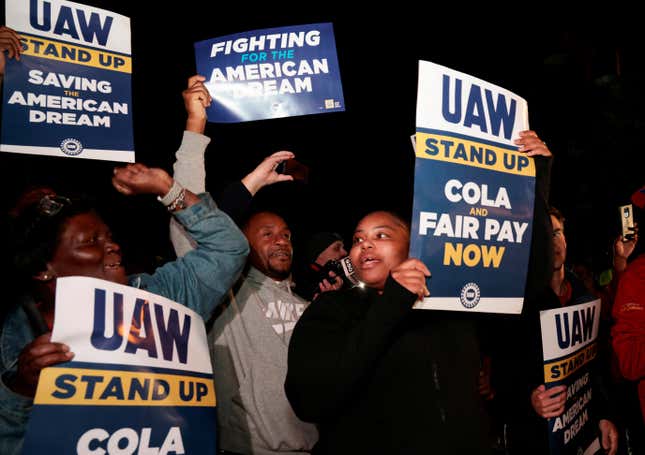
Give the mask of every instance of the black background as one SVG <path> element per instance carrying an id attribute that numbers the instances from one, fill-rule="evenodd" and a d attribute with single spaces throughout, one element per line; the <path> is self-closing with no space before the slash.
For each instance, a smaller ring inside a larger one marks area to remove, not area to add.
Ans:
<path id="1" fill-rule="evenodd" d="M 188 3 L 95 1 L 85 2 L 131 17 L 133 48 L 133 113 L 137 161 L 171 170 L 186 118 L 181 95 L 188 77 L 195 72 L 193 42 L 254 29 L 323 22 L 333 22 L 346 108 L 346 112 L 235 124 L 208 124 L 206 134 L 213 138 L 207 153 L 207 188 L 216 195 L 229 182 L 241 178 L 274 150 L 291 150 L 310 170 L 309 184 L 287 183 L 263 189 L 254 204 L 283 213 L 292 228 L 296 242 L 315 230 L 336 230 L 348 240 L 359 217 L 372 209 L 393 209 L 407 216 L 411 213 L 414 159 L 409 135 L 414 134 L 418 59 L 428 60 L 477 77 L 513 91 L 528 101 L 531 127 L 547 142 L 555 157 L 550 200 L 566 214 L 569 255 L 592 262 L 596 270 L 605 266 L 611 239 L 618 234 L 618 205 L 628 202 L 630 194 L 643 184 L 641 139 L 645 124 L 643 42 L 641 28 L 627 25 L 634 12 L 599 12 L 599 20 L 565 19 L 559 10 L 531 12 L 532 5 L 516 6 L 529 9 L 507 18 L 508 11 L 474 11 L 456 3 L 452 11 L 439 11 L 436 5 L 414 6 L 399 2 L 385 7 L 352 5 L 354 13 L 345 11 L 349 4 L 305 3 L 192 2 Z M 173 256 L 167 238 L 167 213 L 152 197 L 126 198 L 117 194 L 110 186 L 111 170 L 116 163 L 29 156 L 1 153 L 3 210 L 26 185 L 46 183 L 63 192 L 86 192 L 99 198 L 134 270 Z"/>

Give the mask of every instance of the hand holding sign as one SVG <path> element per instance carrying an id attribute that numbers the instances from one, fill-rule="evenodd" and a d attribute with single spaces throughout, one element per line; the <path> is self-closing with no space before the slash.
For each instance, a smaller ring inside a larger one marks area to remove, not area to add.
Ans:
<path id="1" fill-rule="evenodd" d="M 547 389 L 544 384 L 533 390 L 531 397 L 531 403 L 536 413 L 545 418 L 556 417 L 564 412 L 566 400 L 566 391 L 567 387 L 564 385 L 557 386 Z"/>
<path id="2" fill-rule="evenodd" d="M 39 378 L 42 369 L 53 365 L 71 360 L 74 356 L 67 345 L 60 343 L 55 343 L 51 342 L 51 332 L 39 336 L 26 346 L 22 350 L 18 359 L 18 372 L 11 386 L 12 390 L 26 396 L 34 397 Z"/>
<path id="3" fill-rule="evenodd" d="M 429 277 L 431 274 L 426 265 L 417 259 L 412 258 L 405 261 L 391 271 L 392 278 L 408 290 L 413 293 L 418 295 L 420 301 L 425 297 L 428 297 L 430 294 L 426 286 L 426 277 Z"/>
<path id="4" fill-rule="evenodd" d="M 546 143 L 540 139 L 535 131 L 529 130 L 519 132 L 520 137 L 513 142 L 519 146 L 519 152 L 525 152 L 527 156 L 542 156 L 549 157 L 553 155 L 546 145 Z"/>
<path id="5" fill-rule="evenodd" d="M 199 75 L 194 75 L 188 79 L 188 88 L 182 92 L 185 108 L 188 115 L 186 126 L 186 130 L 201 134 L 204 132 L 205 126 L 207 119 L 206 108 L 211 105 L 212 99 L 204 84 L 206 77 Z"/>
<path id="6" fill-rule="evenodd" d="M 9 58 L 16 58 L 19 62 L 22 51 L 22 47 L 20 43 L 19 35 L 12 29 L 5 26 L 0 26 L 0 60 L 2 64 L 0 68 L 4 69 L 4 51 L 8 53 Z"/>
<path id="7" fill-rule="evenodd" d="M 618 432 L 616 426 L 610 421 L 605 419 L 601 419 L 599 423 L 599 427 L 601 435 L 601 442 L 602 446 L 605 450 L 608 455 L 615 455 L 617 451 L 618 445 Z"/>

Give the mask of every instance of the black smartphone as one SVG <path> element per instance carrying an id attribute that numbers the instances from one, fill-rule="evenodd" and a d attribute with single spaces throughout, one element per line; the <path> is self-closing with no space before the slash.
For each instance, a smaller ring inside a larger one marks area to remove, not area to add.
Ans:
<path id="1" fill-rule="evenodd" d="M 280 174 L 284 174 L 293 176 L 294 180 L 302 181 L 306 183 L 308 179 L 309 170 L 307 166 L 303 164 L 292 158 L 284 161 L 280 162 L 276 168 L 276 172 Z"/>

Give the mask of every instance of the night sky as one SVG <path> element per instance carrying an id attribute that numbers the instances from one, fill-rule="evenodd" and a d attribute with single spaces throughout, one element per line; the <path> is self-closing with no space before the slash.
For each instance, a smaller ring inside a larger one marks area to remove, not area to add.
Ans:
<path id="1" fill-rule="evenodd" d="M 565 213 L 570 256 L 592 261 L 595 269 L 604 267 L 610 239 L 618 233 L 618 205 L 627 203 L 631 193 L 645 183 L 641 169 L 641 139 L 645 130 L 643 40 L 638 28 L 624 27 L 620 32 L 590 25 L 564 28 L 552 23 L 539 29 L 517 20 L 506 22 L 493 13 L 468 21 L 451 22 L 428 6 L 426 11 L 398 5 L 396 10 L 372 10 L 349 14 L 327 2 L 299 3 L 294 7 L 272 2 L 256 7 L 244 2 L 233 2 L 224 10 L 221 2 L 192 2 L 188 5 L 146 2 L 93 1 L 88 3 L 131 17 L 133 45 L 133 113 L 137 161 L 171 170 L 186 118 L 180 93 L 195 70 L 193 42 L 248 30 L 323 22 L 333 22 L 346 108 L 346 112 L 235 124 L 209 124 L 205 132 L 213 139 L 207 153 L 207 188 L 217 195 L 228 182 L 241 178 L 274 150 L 290 150 L 311 170 L 308 184 L 288 183 L 261 190 L 255 202 L 257 206 L 273 209 L 284 215 L 292 228 L 296 242 L 315 230 L 336 230 L 348 240 L 358 219 L 370 209 L 393 209 L 407 216 L 411 213 L 414 159 L 409 135 L 414 134 L 418 59 L 423 59 L 461 71 L 513 91 L 528 101 L 530 124 L 548 144 L 555 156 L 550 201 Z M 149 266 L 153 257 L 163 260 L 173 256 L 167 240 L 167 213 L 152 197 L 126 198 L 115 193 L 109 182 L 114 163 L 1 154 L 3 210 L 24 185 L 46 183 L 64 192 L 88 192 L 100 200 L 133 268 Z"/>

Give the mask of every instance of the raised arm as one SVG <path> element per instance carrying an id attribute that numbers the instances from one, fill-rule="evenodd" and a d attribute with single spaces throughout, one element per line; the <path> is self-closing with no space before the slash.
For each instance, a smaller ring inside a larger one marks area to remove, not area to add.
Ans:
<path id="1" fill-rule="evenodd" d="M 206 79 L 198 74 L 189 78 L 187 87 L 182 93 L 185 108 L 187 113 L 186 128 L 184 132 L 181 145 L 177 151 L 173 177 L 184 187 L 196 194 L 205 192 L 205 181 L 206 175 L 204 157 L 206 148 L 210 142 L 210 138 L 203 135 L 207 118 L 205 109 L 212 103 L 211 96 L 202 82 Z M 182 257 L 196 246 L 180 224 L 173 218 L 170 222 L 170 238 L 177 256 Z"/>
<path id="2" fill-rule="evenodd" d="M 168 208 L 195 242 L 196 248 L 186 255 L 157 269 L 153 275 L 140 275 L 132 284 L 165 296 L 185 305 L 199 313 L 204 319 L 208 319 L 215 307 L 237 278 L 245 262 L 248 251 L 248 244 L 243 234 L 226 214 L 217 208 L 209 194 L 205 193 L 198 196 L 188 190 L 183 190 L 184 203 L 169 202 Z M 115 171 L 113 182 L 115 187 L 124 194 L 153 194 L 166 197 L 173 187 L 174 180 L 162 169 L 149 169 L 142 165 L 130 165 Z"/>

